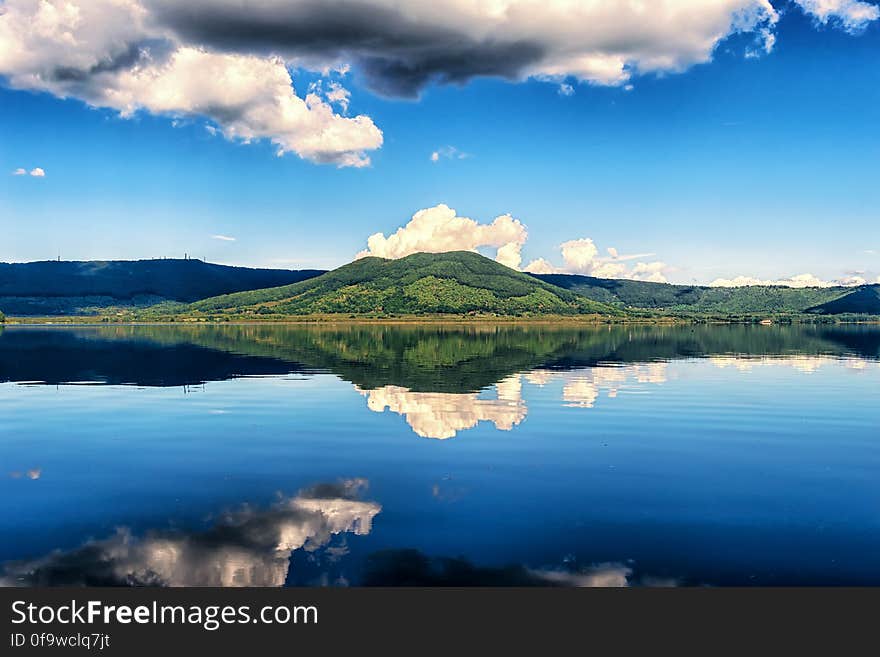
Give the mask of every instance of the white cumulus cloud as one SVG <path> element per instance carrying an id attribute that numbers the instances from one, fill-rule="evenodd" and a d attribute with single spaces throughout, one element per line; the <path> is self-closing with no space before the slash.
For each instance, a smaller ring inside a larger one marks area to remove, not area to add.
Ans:
<path id="1" fill-rule="evenodd" d="M 523 270 L 534 274 L 549 274 L 558 273 L 558 268 L 544 258 L 539 258 L 531 261 Z"/>
<path id="2" fill-rule="evenodd" d="M 443 203 L 434 207 L 417 211 L 408 223 L 387 237 L 382 233 L 373 234 L 368 239 L 368 248 L 358 253 L 357 257 L 373 256 L 394 259 L 420 252 L 436 253 L 461 250 L 476 251 L 481 247 L 497 249 L 496 260 L 509 267 L 518 268 L 521 261 L 521 249 L 528 236 L 525 226 L 508 214 L 498 216 L 491 223 L 482 224 L 470 218 L 458 216 L 456 211 Z"/>
<path id="3" fill-rule="evenodd" d="M 589 271 L 598 254 L 598 249 L 590 238 L 583 238 L 565 242 L 560 245 L 563 258 L 567 266 L 576 271 Z"/>
<path id="4" fill-rule="evenodd" d="M 857 32 L 862 30 L 872 22 L 880 19 L 880 6 L 858 0 L 794 0 L 805 12 L 813 17 L 822 24 L 836 23 L 845 30 L 851 32 Z"/>
<path id="5" fill-rule="evenodd" d="M 330 103 L 348 104 L 345 90 L 331 86 L 326 100 L 317 94 L 296 95 L 286 61 L 278 56 L 243 52 L 225 52 L 181 41 L 169 27 L 159 24 L 151 10 L 155 3 L 143 0 L 7 0 L 0 22 L 0 72 L 14 88 L 45 91 L 60 97 L 76 97 L 95 107 L 111 108 L 126 118 L 141 110 L 167 116 L 202 116 L 211 121 L 227 139 L 248 142 L 265 139 L 277 146 L 279 155 L 290 151 L 310 161 L 357 167 L 369 164 L 368 151 L 381 147 L 383 135 L 368 116 L 343 117 L 333 111 Z"/>
<path id="6" fill-rule="evenodd" d="M 638 262 L 630 267 L 628 262 L 653 256 L 649 253 L 626 255 L 621 255 L 616 248 L 611 247 L 606 250 L 608 256 L 600 256 L 598 248 L 590 237 L 565 241 L 560 247 L 563 262 L 563 266 L 556 266 L 544 258 L 533 259 L 523 270 L 533 274 L 567 273 L 586 275 L 600 278 L 629 279 L 663 283 L 667 282 L 666 274 L 671 269 L 666 263 L 659 261 Z"/>
<path id="7" fill-rule="evenodd" d="M 520 269 L 522 261 L 522 249 L 528 238 L 527 228 L 520 221 L 507 214 L 498 216 L 490 223 L 482 224 L 470 218 L 458 216 L 455 210 L 444 204 L 416 212 L 408 223 L 387 237 L 381 232 L 368 237 L 368 248 L 358 253 L 355 257 L 375 256 L 392 259 L 401 258 L 418 252 L 437 253 L 453 251 L 477 251 L 482 248 L 496 248 L 495 259 L 508 267 Z M 544 257 L 532 260 L 522 270 L 533 274 L 574 273 L 604 278 L 623 278 L 655 282 L 667 282 L 666 274 L 671 268 L 662 261 L 643 261 L 654 254 L 648 253 L 623 255 L 613 248 L 607 249 L 608 255 L 602 257 L 592 239 L 581 238 L 567 241 L 559 246 L 564 265 L 558 267 Z M 630 267 L 629 261 L 638 261 Z"/>

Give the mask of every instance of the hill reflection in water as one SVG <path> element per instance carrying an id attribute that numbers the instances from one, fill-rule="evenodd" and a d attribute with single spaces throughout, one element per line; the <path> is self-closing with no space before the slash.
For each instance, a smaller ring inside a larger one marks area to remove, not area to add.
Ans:
<path id="1" fill-rule="evenodd" d="M 880 358 L 880 327 L 831 325 L 779 326 L 595 326 L 581 327 L 517 325 L 279 325 L 64 327 L 11 327 L 0 331 L 0 381 L 14 382 L 131 384 L 145 386 L 177 386 L 255 375 L 331 372 L 367 391 L 391 385 L 421 392 L 477 392 L 514 374 L 534 370 L 564 371 L 599 365 L 648 363 L 702 357 L 747 359 L 786 357 Z"/>
<path id="2" fill-rule="evenodd" d="M 561 383 L 560 401 L 567 407 L 593 408 L 602 395 L 613 400 L 620 392 L 665 383 L 670 361 L 704 358 L 717 367 L 746 372 L 763 365 L 786 365 L 805 373 L 837 360 L 853 368 L 865 368 L 880 355 L 880 328 L 857 326 L 627 326 L 573 327 L 538 325 L 372 325 L 325 326 L 313 325 L 234 325 L 230 326 L 158 326 L 13 328 L 0 332 L 0 381 L 39 384 L 80 383 L 172 387 L 254 376 L 330 373 L 353 384 L 372 412 L 402 415 L 415 433 L 425 438 L 448 439 L 485 421 L 502 431 L 511 431 L 529 415 L 523 387 Z"/>

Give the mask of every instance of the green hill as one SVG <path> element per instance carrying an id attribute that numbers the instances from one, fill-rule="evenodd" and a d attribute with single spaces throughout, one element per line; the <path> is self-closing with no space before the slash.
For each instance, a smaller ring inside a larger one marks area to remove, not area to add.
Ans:
<path id="1" fill-rule="evenodd" d="M 361 259 L 312 279 L 285 286 L 220 296 L 190 304 L 185 310 L 208 313 L 313 314 L 339 313 L 352 314 L 491 314 L 511 316 L 530 315 L 621 314 L 618 310 L 536 279 L 473 252 L 450 252 L 437 254 L 418 253 L 396 260 L 369 257 Z"/>
<path id="2" fill-rule="evenodd" d="M 822 314 L 880 314 L 880 285 L 861 286 L 855 290 L 849 289 L 847 293 L 831 301 L 809 308 L 807 312 Z"/>
<path id="3" fill-rule="evenodd" d="M 652 310 L 672 314 L 714 314 L 737 315 L 782 313 L 801 314 L 880 314 L 880 286 L 813 288 L 794 288 L 779 286 L 753 286 L 730 288 L 663 284 L 628 280 L 614 280 L 567 274 L 533 275 L 540 280 L 584 296 L 589 299 L 621 308 Z"/>

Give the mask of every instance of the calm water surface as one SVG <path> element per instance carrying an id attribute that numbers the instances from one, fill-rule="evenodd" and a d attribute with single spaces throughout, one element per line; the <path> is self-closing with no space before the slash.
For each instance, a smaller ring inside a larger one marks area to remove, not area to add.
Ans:
<path id="1" fill-rule="evenodd" d="M 863 327 L 619 327 L 609 328 L 166 326 L 158 327 L 7 328 L 0 333 L 0 581 L 6 584 L 305 585 L 411 584 L 670 585 L 880 584 L 880 329 Z"/>

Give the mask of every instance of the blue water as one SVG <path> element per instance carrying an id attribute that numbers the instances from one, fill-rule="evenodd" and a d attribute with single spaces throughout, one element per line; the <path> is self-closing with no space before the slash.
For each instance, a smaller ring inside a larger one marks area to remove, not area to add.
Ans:
<path id="1" fill-rule="evenodd" d="M 253 334 L 240 328 L 12 328 L 0 333 L 0 544 L 4 584 L 316 585 L 489 583 L 703 585 L 880 584 L 880 364 L 874 351 L 880 331 L 843 332 L 765 327 L 651 329 L 525 335 L 453 329 L 304 330 L 263 327 Z"/>

